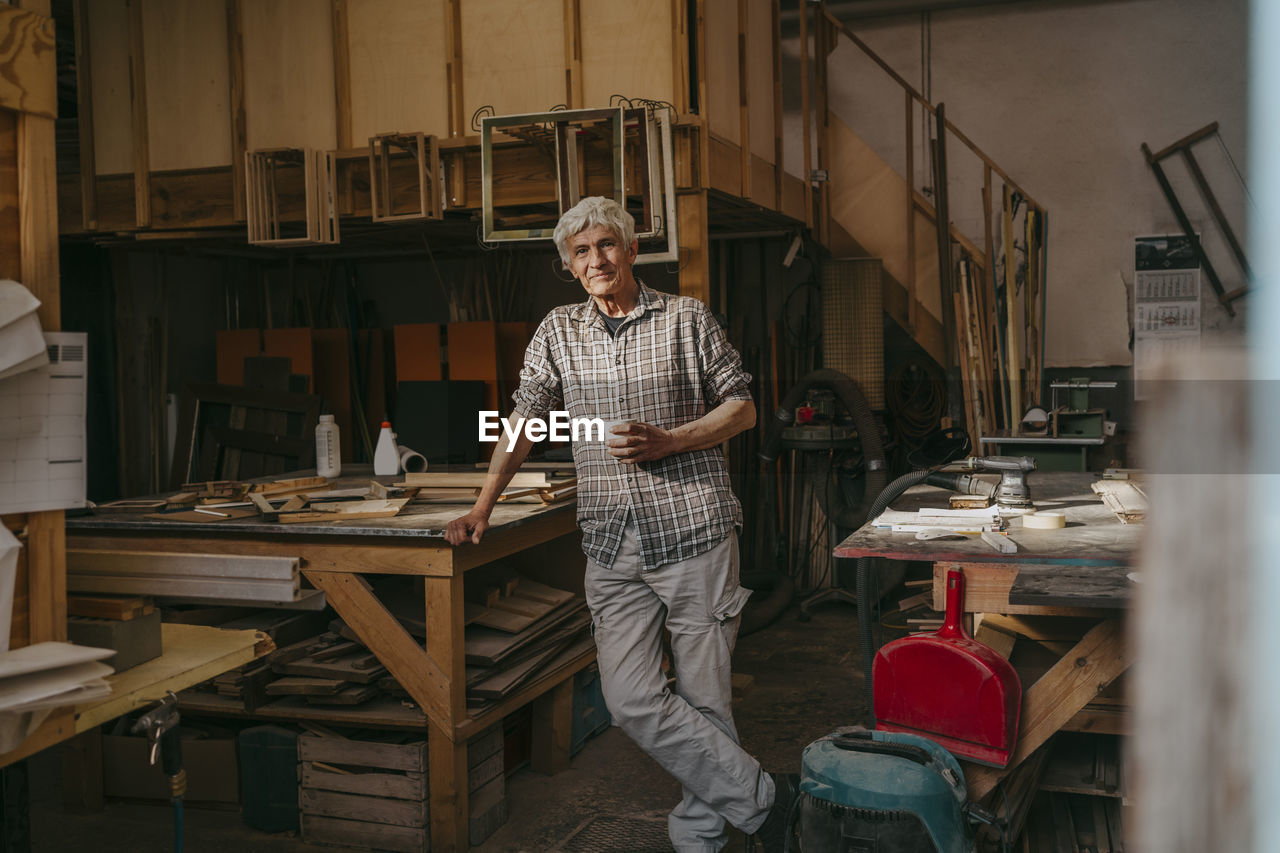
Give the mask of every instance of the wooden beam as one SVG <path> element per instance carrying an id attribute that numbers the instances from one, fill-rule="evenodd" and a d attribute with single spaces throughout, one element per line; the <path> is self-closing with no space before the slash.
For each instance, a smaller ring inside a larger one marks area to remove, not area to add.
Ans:
<path id="1" fill-rule="evenodd" d="M 672 79 L 675 92 L 673 101 L 677 115 L 684 115 L 690 111 L 689 42 L 691 35 L 688 30 L 688 0 L 672 0 L 672 40 L 671 45 L 673 73 Z"/>
<path id="2" fill-rule="evenodd" d="M 980 800 L 990 792 L 1004 775 L 1013 770 L 1051 736 L 1063 727 L 1112 681 L 1130 667 L 1131 656 L 1125 640 L 1125 633 L 1120 620 L 1108 619 L 1092 629 L 1024 694 L 1017 743 L 1008 767 L 1004 770 L 966 765 L 966 774 L 970 799 Z"/>
<path id="3" fill-rule="evenodd" d="M 810 102 L 808 13 L 808 4 L 801 1 L 799 11 L 799 39 L 801 46 L 800 70 L 801 74 L 801 103 L 803 158 L 803 172 L 802 176 L 804 195 L 805 224 L 812 229 L 813 223 L 813 192 L 811 176 L 812 164 L 812 107 Z"/>
<path id="4" fill-rule="evenodd" d="M 136 226 L 142 229 L 151 225 L 149 134 L 147 115 L 144 34 L 143 27 L 142 0 L 128 0 L 130 33 L 129 54 L 131 74 L 131 90 L 130 97 L 132 113 L 134 194 Z"/>
<path id="5" fill-rule="evenodd" d="M 50 18 L 47 10 L 22 9 L 0 3 L 0 108 L 55 119 L 57 114 L 56 103 L 55 42 L 54 21 Z"/>
<path id="6" fill-rule="evenodd" d="M 50 331 L 61 329 L 61 319 L 57 215 L 57 186 L 55 140 L 55 121 L 38 115 L 21 114 L 17 121 L 18 209 L 21 280 L 42 303 L 37 312 L 43 330 Z"/>
<path id="7" fill-rule="evenodd" d="M 444 685 L 442 696 L 447 715 L 439 726 L 430 725 L 428 742 L 430 807 L 432 849 L 466 849 L 469 816 L 467 774 L 466 736 L 459 736 L 460 728 L 467 720 L 466 704 L 464 588 L 460 578 L 427 578 L 424 585 L 425 643 L 427 660 L 435 671 L 451 674 L 453 678 Z"/>
<path id="8" fill-rule="evenodd" d="M 706 304 L 710 304 L 710 276 L 708 246 L 708 218 L 707 195 L 705 190 L 677 193 L 677 216 L 680 239 L 681 264 L 679 274 L 680 295 L 695 297 Z"/>
<path id="9" fill-rule="evenodd" d="M 247 149 L 247 118 L 245 100 L 245 74 L 241 0 L 226 0 L 226 24 L 228 55 L 229 101 L 231 141 L 231 173 L 233 216 L 235 222 L 243 222 L 246 218 L 245 153 Z"/>
<path id="10" fill-rule="evenodd" d="M 324 591 L 328 602 L 419 705 L 432 722 L 452 733 L 454 718 L 448 703 L 450 681 L 428 654 L 388 611 L 374 595 L 364 579 L 357 574 L 345 572 L 326 573 L 307 570 L 303 573 L 315 587 Z"/>
<path id="11" fill-rule="evenodd" d="M 780 0 L 771 0 L 771 28 L 774 111 L 773 119 L 774 133 L 774 209 L 781 212 L 783 208 L 783 199 L 784 151 L 782 66 L 780 16 Z"/>
<path id="12" fill-rule="evenodd" d="M 750 123 L 749 116 L 749 108 L 748 33 L 748 15 L 747 0 L 738 0 L 737 17 L 738 85 L 739 114 L 741 189 L 739 195 L 745 198 L 752 197 L 752 181 L 751 152 L 749 142 Z"/>
<path id="13" fill-rule="evenodd" d="M 581 0 L 564 0 L 565 84 L 565 102 L 569 109 L 583 109 L 583 69 L 581 19 Z"/>
<path id="14" fill-rule="evenodd" d="M 334 64 L 335 112 L 337 148 L 342 149 L 352 148 L 352 120 L 350 54 L 347 0 L 331 0 L 333 66 Z"/>
<path id="15" fill-rule="evenodd" d="M 77 129 L 78 133 L 82 228 L 87 231 L 97 230 L 96 198 L 96 163 L 94 149 L 94 134 L 90 45 L 88 30 L 88 0 L 75 0 L 73 8 L 77 89 Z"/>
<path id="16" fill-rule="evenodd" d="M 31 512 L 28 517 L 29 617 L 31 643 L 66 640 L 66 573 L 65 550 L 65 515 L 63 511 Z"/>
<path id="17" fill-rule="evenodd" d="M 464 122 L 463 106 L 462 15 L 461 0 L 446 0 L 446 43 L 449 60 L 446 65 L 448 97 L 449 135 L 455 137 L 467 136 L 469 129 Z"/>

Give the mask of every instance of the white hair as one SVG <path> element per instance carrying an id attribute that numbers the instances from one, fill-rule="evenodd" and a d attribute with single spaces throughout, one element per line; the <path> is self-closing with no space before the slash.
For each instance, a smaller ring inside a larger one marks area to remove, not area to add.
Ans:
<path id="1" fill-rule="evenodd" d="M 630 247 L 635 240 L 635 225 L 633 216 L 615 200 L 605 197 L 595 196 L 585 198 L 562 215 L 553 233 L 553 239 L 562 261 L 567 268 L 570 262 L 569 240 L 583 231 L 595 226 L 602 226 L 614 232 L 625 247 Z"/>

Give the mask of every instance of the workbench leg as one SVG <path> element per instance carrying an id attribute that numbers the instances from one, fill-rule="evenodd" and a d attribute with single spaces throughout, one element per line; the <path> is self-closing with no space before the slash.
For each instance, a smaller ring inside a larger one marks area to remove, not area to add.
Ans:
<path id="1" fill-rule="evenodd" d="M 468 849 L 468 833 L 469 811 L 467 784 L 467 751 L 465 742 L 454 742 L 447 732 L 428 721 L 429 809 L 432 853 L 461 853 Z"/>
<path id="2" fill-rule="evenodd" d="M 532 704 L 532 735 L 531 766 L 534 771 L 553 775 L 569 768 L 570 762 L 574 676 L 570 675 L 551 690 L 534 700 Z"/>
<path id="3" fill-rule="evenodd" d="M 68 813 L 94 813 L 104 811 L 102 737 L 100 729 L 95 727 L 63 742 L 61 749 L 63 806 Z"/>
<path id="4" fill-rule="evenodd" d="M 457 726 L 467 720 L 465 698 L 466 678 L 465 669 L 463 577 L 459 574 L 451 577 L 424 577 L 426 638 L 425 651 L 446 678 L 451 725 L 447 728 L 428 722 L 429 737 L 428 748 L 432 849 L 433 853 L 468 850 L 468 823 L 469 817 L 467 779 L 468 766 L 465 738 L 455 742 Z"/>

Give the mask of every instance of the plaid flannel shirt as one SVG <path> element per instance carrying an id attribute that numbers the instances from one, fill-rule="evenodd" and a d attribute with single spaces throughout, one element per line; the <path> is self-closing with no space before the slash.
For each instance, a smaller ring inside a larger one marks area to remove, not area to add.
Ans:
<path id="1" fill-rule="evenodd" d="M 592 300 L 553 309 L 541 323 L 527 349 L 520 384 L 513 397 L 519 416 L 545 418 L 551 410 L 565 410 L 571 418 L 628 419 L 670 430 L 695 420 L 726 400 L 752 400 L 748 387 L 751 377 L 742 370 L 741 359 L 706 306 L 696 299 L 659 293 L 640 283 L 639 301 L 613 337 Z M 612 457 L 603 441 L 578 440 L 572 445 L 578 481 L 577 507 L 585 554 L 607 568 L 614 562 L 629 513 L 633 515 L 639 531 L 644 570 L 695 556 L 719 544 L 741 523 L 742 515 L 719 447 L 683 452 L 655 461 L 625 464 Z"/>

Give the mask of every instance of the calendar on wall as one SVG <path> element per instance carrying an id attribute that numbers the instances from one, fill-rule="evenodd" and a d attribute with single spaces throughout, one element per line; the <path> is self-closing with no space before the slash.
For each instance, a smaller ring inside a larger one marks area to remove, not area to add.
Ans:
<path id="1" fill-rule="evenodd" d="M 87 334 L 82 332 L 44 332 L 50 363 L 0 381 L 0 514 L 74 508 L 86 506 L 86 436 L 85 417 L 87 378 Z"/>
<path id="2" fill-rule="evenodd" d="M 1134 379 L 1135 399 L 1145 399 L 1144 380 L 1149 380 L 1155 366 L 1171 355 L 1199 351 L 1201 338 L 1201 271 L 1192 242 L 1185 234 L 1139 237 L 1135 239 L 1135 269 L 1133 293 L 1134 351 Z"/>

